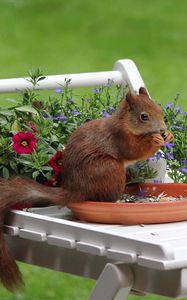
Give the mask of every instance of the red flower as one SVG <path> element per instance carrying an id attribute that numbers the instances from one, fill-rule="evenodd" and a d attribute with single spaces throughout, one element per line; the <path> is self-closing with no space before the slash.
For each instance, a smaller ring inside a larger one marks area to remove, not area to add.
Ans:
<path id="1" fill-rule="evenodd" d="M 63 152 L 61 151 L 57 151 L 55 155 L 50 159 L 49 164 L 52 167 L 55 174 L 58 175 L 61 173 L 62 169 L 62 168 Z"/>
<path id="2" fill-rule="evenodd" d="M 52 186 L 56 187 L 57 186 L 57 182 L 56 178 L 51 178 L 47 180 L 44 184 L 44 185 L 48 186 Z"/>
<path id="3" fill-rule="evenodd" d="M 34 100 L 36 101 L 32 101 L 34 102 L 32 103 L 34 107 L 38 108 L 39 109 L 43 109 L 44 107 L 43 101 L 39 100 Z"/>
<path id="4" fill-rule="evenodd" d="M 15 204 L 10 208 L 18 210 L 23 210 L 25 208 L 32 208 L 32 203 L 26 202 L 24 203 L 19 203 Z"/>
<path id="5" fill-rule="evenodd" d="M 30 120 L 27 124 L 35 133 L 37 130 L 36 125 L 31 121 Z"/>
<path id="6" fill-rule="evenodd" d="M 33 152 L 36 147 L 36 139 L 35 135 L 31 132 L 19 132 L 12 137 L 13 143 L 13 149 L 19 154 L 29 154 Z"/>

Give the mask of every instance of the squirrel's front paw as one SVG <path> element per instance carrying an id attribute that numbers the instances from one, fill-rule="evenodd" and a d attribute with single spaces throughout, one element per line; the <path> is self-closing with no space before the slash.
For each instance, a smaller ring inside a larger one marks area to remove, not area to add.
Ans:
<path id="1" fill-rule="evenodd" d="M 152 144 L 157 147 L 159 148 L 163 146 L 165 142 L 162 136 L 158 133 L 154 133 L 153 135 L 152 133 Z"/>
<path id="2" fill-rule="evenodd" d="M 165 139 L 165 142 L 168 143 L 172 141 L 174 137 L 172 133 L 170 132 L 169 131 Z"/>

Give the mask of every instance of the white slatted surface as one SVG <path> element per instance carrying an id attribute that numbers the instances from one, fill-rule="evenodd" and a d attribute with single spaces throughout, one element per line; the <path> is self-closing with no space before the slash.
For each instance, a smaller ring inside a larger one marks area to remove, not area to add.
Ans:
<path id="1" fill-rule="evenodd" d="M 187 267 L 187 222 L 170 223 L 166 224 L 126 226 L 118 225 L 93 224 L 83 223 L 66 219 L 68 218 L 63 209 L 55 207 L 41 209 L 33 209 L 33 212 L 17 211 L 11 211 L 7 217 L 5 231 L 10 234 L 19 236 L 25 239 L 42 242 L 83 252 L 101 256 L 106 256 L 107 258 L 121 261 L 129 263 L 135 263 L 141 266 L 154 268 L 160 270 L 167 270 L 184 267 Z"/>

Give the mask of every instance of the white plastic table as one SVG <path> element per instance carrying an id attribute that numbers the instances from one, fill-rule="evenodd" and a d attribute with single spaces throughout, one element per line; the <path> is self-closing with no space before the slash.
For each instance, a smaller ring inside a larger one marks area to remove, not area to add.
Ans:
<path id="1" fill-rule="evenodd" d="M 89 300 L 121 300 L 127 297 L 132 288 L 137 291 L 173 297 L 187 297 L 187 222 L 172 223 L 168 224 L 129 226 L 92 224 L 82 223 L 73 219 L 67 210 L 56 207 L 49 208 L 32 209 L 28 211 L 11 211 L 7 216 L 4 227 L 7 240 L 16 259 L 25 262 L 65 272 L 95 279 L 98 280 Z M 56 75 L 48 76 L 37 85 L 34 89 L 54 89 L 64 84 L 65 79 L 71 79 L 71 88 L 79 87 L 101 85 L 111 79 L 115 84 L 128 85 L 132 92 L 138 92 L 139 88 L 145 85 L 137 68 L 132 60 L 124 59 L 116 62 L 112 71 L 75 74 Z M 32 87 L 27 78 L 0 79 L 0 93 L 7 93 Z"/>
<path id="2" fill-rule="evenodd" d="M 128 295 L 132 288 L 141 292 L 151 293 L 171 297 L 178 297 L 182 298 L 187 296 L 187 222 L 183 222 L 153 225 L 142 225 L 131 226 L 96 224 L 84 223 L 74 219 L 70 212 L 65 207 L 64 209 L 54 206 L 47 208 L 33 208 L 26 211 L 19 211 L 13 210 L 7 216 L 4 227 L 9 245 L 16 259 L 27 263 L 41 266 L 60 271 L 95 279 L 98 280 L 89 300 L 124 300 Z"/>

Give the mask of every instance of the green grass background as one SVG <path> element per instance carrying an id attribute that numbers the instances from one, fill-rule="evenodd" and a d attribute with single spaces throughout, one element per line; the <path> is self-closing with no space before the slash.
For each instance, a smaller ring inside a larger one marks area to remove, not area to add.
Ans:
<path id="1" fill-rule="evenodd" d="M 187 10 L 187 1 L 167 0 L 157 0 L 153 1 L 147 0 L 93 0 L 0 0 L 0 78 L 25 76 L 30 68 L 42 66 L 47 74 L 53 74 L 111 70 L 115 61 L 121 58 L 130 58 L 135 61 L 148 87 L 152 97 L 162 102 L 167 102 L 174 98 L 178 91 L 181 95 L 181 100 L 186 108 L 185 99 L 187 99 L 187 61 L 186 57 L 187 49 L 187 20 L 186 16 Z"/>
<path id="2" fill-rule="evenodd" d="M 175 97 L 176 93 L 180 92 L 180 100 L 183 107 L 187 111 L 187 1 L 169 0 L 102 0 L 0 0 L 0 78 L 19 77 L 26 76 L 29 69 L 41 66 L 47 74 L 72 73 L 111 70 L 116 60 L 124 58 L 130 58 L 134 60 L 138 67 L 153 98 L 163 103 L 170 101 Z M 26 290 L 15 296 L 0 287 L 0 300 L 22 299 L 27 300 L 36 299 L 86 300 L 94 284 L 93 281 L 35 267 L 21 264 L 26 284 Z M 7 95 L 0 95 L 1 102 L 6 101 Z M 135 300 L 138 298 L 130 295 L 129 299 Z M 151 296 L 151 299 L 159 299 L 159 296 Z M 144 299 L 150 299 L 149 295 Z"/>

